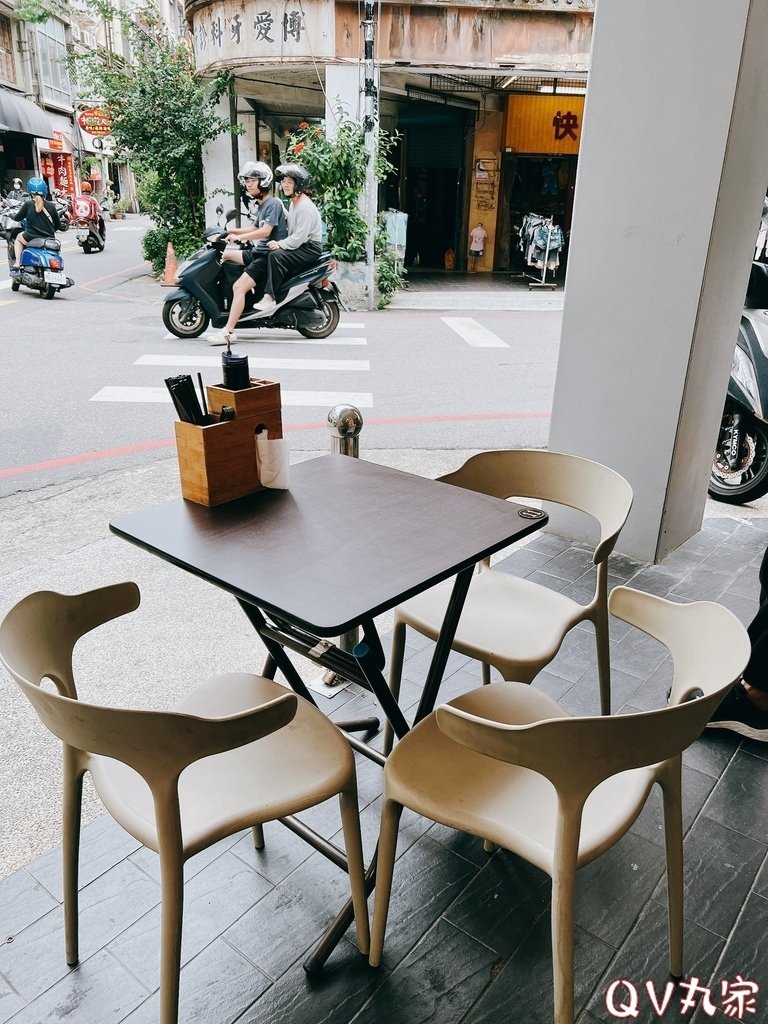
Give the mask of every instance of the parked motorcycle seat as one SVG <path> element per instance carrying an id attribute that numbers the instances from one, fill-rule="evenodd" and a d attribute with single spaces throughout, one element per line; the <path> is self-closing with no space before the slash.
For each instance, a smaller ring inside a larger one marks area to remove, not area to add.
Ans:
<path id="1" fill-rule="evenodd" d="M 48 251 L 57 252 L 61 250 L 61 244 L 59 240 L 54 238 L 41 238 L 39 237 L 28 240 L 27 247 L 31 248 L 44 249 Z"/>

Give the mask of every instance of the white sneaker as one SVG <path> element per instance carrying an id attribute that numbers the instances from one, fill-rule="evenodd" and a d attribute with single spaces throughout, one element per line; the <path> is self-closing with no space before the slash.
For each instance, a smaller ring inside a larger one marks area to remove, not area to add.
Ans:
<path id="1" fill-rule="evenodd" d="M 261 312 L 266 312 L 274 309 L 277 305 L 276 300 L 271 295 L 265 295 L 253 308 Z"/>
<path id="2" fill-rule="evenodd" d="M 207 333 L 207 340 L 209 345 L 214 346 L 225 346 L 235 341 L 234 332 L 229 332 L 225 330 L 215 331 Z"/>

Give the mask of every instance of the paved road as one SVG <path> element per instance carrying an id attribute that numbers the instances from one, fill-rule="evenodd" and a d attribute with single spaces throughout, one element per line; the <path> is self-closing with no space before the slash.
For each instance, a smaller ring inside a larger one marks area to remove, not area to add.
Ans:
<path id="1" fill-rule="evenodd" d="M 76 248 L 72 231 L 63 236 L 66 268 L 78 285 L 48 303 L 27 290 L 11 294 L 4 264 L 0 273 L 0 334 L 4 339 L 5 378 L 14 382 L 1 414 L 0 495 L 91 476 L 117 467 L 149 464 L 172 453 L 172 412 L 162 380 L 173 374 L 200 371 L 206 384 L 219 382 L 221 350 L 208 346 L 205 339 L 182 341 L 165 332 L 160 316 L 165 291 L 147 275 L 138 240 L 149 221 L 135 217 L 110 224 L 107 251 L 87 256 Z M 546 444 L 555 372 L 560 321 L 558 309 L 499 309 L 485 293 L 465 301 L 483 308 L 432 310 L 408 308 L 344 314 L 338 332 L 322 343 L 306 341 L 295 332 L 242 332 L 236 349 L 249 355 L 252 374 L 281 380 L 285 423 L 295 451 L 327 451 L 326 413 L 339 400 L 359 405 L 367 422 L 361 444 L 369 450 L 398 449 L 446 450 Z"/>

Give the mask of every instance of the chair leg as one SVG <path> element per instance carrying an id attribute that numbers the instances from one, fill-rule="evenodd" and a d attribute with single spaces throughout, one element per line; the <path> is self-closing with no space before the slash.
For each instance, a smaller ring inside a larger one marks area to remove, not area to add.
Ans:
<path id="1" fill-rule="evenodd" d="M 681 758 L 677 758 L 668 765 L 667 776 L 660 781 L 663 795 L 664 811 L 668 905 L 668 920 L 670 973 L 675 977 L 683 977 L 683 835 L 681 781 Z"/>
<path id="2" fill-rule="evenodd" d="M 601 715 L 611 715 L 611 685 L 609 620 L 607 608 L 598 606 L 595 611 L 594 625 L 597 654 L 600 705 Z"/>
<path id="3" fill-rule="evenodd" d="M 398 834 L 398 827 L 403 805 L 385 798 L 383 802 L 380 835 L 378 853 L 374 911 L 369 962 L 374 968 L 380 965 L 382 954 L 390 899 Z"/>
<path id="4" fill-rule="evenodd" d="M 340 792 L 339 796 L 340 808 L 351 891 L 359 949 L 362 955 L 368 955 L 370 945 L 370 937 L 364 863 L 360 828 L 358 799 L 355 783 L 351 789 Z"/>
<path id="5" fill-rule="evenodd" d="M 406 633 L 406 623 L 396 619 L 394 624 L 390 657 L 389 680 L 389 687 L 395 699 L 399 698 L 405 649 Z M 384 726 L 383 741 L 383 752 L 386 756 L 391 752 L 394 738 L 394 732 L 390 722 L 386 721 Z"/>
<path id="6" fill-rule="evenodd" d="M 491 682 L 490 665 L 485 662 L 481 662 L 482 684 L 485 685 L 489 685 Z"/>
<path id="7" fill-rule="evenodd" d="M 71 966 L 78 962 L 79 954 L 78 892 L 79 852 L 83 776 L 84 772 L 78 765 L 78 754 L 71 748 L 65 745 L 64 750 L 64 782 L 62 836 L 63 899 L 65 932 L 65 951 L 67 964 Z"/>
<path id="8" fill-rule="evenodd" d="M 174 823 L 171 816 L 164 822 L 156 807 L 156 818 L 158 822 L 161 881 L 161 926 L 160 1007 L 159 1024 L 178 1024 L 181 949 L 184 891 L 184 861 L 178 819 Z"/>
<path id="9" fill-rule="evenodd" d="M 252 827 L 252 832 L 254 847 L 257 850 L 263 850 L 265 845 L 264 839 L 263 824 L 257 824 Z"/>
<path id="10" fill-rule="evenodd" d="M 561 834 L 558 839 L 553 872 L 551 917 L 554 1007 L 554 1024 L 574 1024 L 574 899 L 581 812 L 572 808 L 560 813 L 564 815 L 559 824 Z"/>

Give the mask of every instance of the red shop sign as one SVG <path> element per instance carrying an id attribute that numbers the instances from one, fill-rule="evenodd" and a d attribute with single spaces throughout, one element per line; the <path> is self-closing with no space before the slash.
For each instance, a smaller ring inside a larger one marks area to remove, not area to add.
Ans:
<path id="1" fill-rule="evenodd" d="M 54 167 L 54 187 L 74 196 L 76 193 L 75 189 L 74 168 L 71 154 L 67 153 L 58 153 L 52 156 Z"/>
<path id="2" fill-rule="evenodd" d="M 83 130 L 92 136 L 102 138 L 112 134 L 112 125 L 111 120 L 107 112 L 101 108 L 89 108 L 82 111 L 78 116 L 78 123 Z"/>

